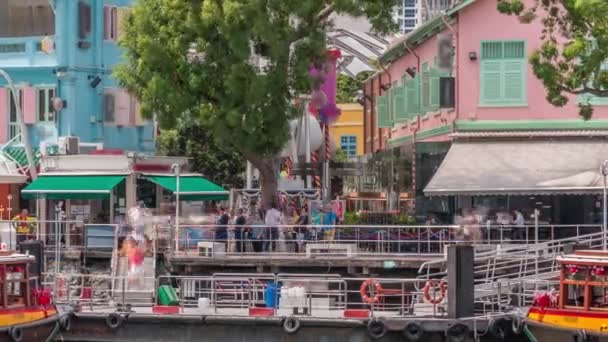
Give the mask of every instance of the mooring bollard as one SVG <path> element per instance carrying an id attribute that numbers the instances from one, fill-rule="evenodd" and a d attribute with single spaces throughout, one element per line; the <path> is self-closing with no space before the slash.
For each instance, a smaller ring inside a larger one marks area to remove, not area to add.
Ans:
<path id="1" fill-rule="evenodd" d="M 452 319 L 471 317 L 474 315 L 474 247 L 471 245 L 452 245 L 448 247 L 448 303 L 448 317 Z"/>

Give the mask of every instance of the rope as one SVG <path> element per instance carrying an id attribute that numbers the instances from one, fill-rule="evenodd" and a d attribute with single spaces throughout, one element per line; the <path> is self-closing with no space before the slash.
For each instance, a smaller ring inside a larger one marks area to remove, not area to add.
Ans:
<path id="1" fill-rule="evenodd" d="M 523 331 L 525 336 L 527 337 L 530 342 L 538 342 L 538 341 L 531 331 L 529 329 L 527 325 L 524 325 Z"/>

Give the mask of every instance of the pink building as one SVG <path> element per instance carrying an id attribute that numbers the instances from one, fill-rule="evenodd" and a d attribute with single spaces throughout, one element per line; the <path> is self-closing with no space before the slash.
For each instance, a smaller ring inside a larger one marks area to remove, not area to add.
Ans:
<path id="1" fill-rule="evenodd" d="M 583 98 L 572 97 L 566 106 L 558 108 L 548 103 L 543 85 L 534 75 L 528 62 L 529 55 L 541 45 L 541 25 L 538 20 L 530 24 L 521 24 L 517 17 L 503 15 L 496 10 L 496 0 L 464 0 L 443 15 L 432 20 L 393 44 L 379 60 L 384 68 L 365 83 L 365 154 L 389 151 L 411 168 L 390 184 L 384 184 L 385 190 L 399 192 L 408 191 L 416 200 L 416 215 L 434 214 L 448 220 L 458 208 L 481 206 L 491 211 L 519 209 L 527 213 L 540 208 L 542 222 L 585 223 L 601 222 L 601 208 L 598 204 L 603 187 L 599 167 L 608 156 L 608 106 L 608 99 L 583 99 L 597 105 L 592 120 L 584 121 L 578 117 L 578 104 Z M 452 60 L 441 57 L 451 47 L 454 51 Z"/>

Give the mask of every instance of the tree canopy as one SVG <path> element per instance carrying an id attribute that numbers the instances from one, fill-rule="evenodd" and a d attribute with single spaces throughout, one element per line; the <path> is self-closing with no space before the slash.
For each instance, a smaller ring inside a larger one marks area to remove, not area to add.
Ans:
<path id="1" fill-rule="evenodd" d="M 355 78 L 342 74 L 338 75 L 337 84 L 337 101 L 340 103 L 351 103 L 356 101 L 358 91 L 362 89 L 363 83 L 373 72 L 360 72 Z"/>
<path id="2" fill-rule="evenodd" d="M 399 0 L 139 0 L 134 7 L 132 14 L 124 24 L 125 35 L 119 44 L 125 49 L 126 62 L 116 68 L 115 74 L 120 83 L 142 101 L 142 113 L 147 117 L 155 115 L 162 127 L 173 127 L 182 113 L 190 113 L 208 129 L 212 138 L 221 146 L 241 152 L 260 172 L 264 201 L 268 202 L 276 190 L 279 161 L 276 157 L 288 140 L 289 121 L 303 111 L 294 100 L 299 94 L 306 94 L 321 80 L 313 80 L 309 74 L 311 65 L 321 66 L 326 57 L 326 31 L 332 26 L 329 18 L 332 13 L 366 16 L 377 31 L 384 33 L 396 30 L 396 25 L 392 20 L 392 12 Z"/>
<path id="3" fill-rule="evenodd" d="M 241 188 L 243 185 L 243 174 L 245 170 L 244 157 L 237 151 L 224 149 L 216 144 L 202 124 L 193 120 L 181 119 L 175 129 L 168 129 L 162 130 L 157 142 L 158 146 L 158 151 L 161 155 L 174 156 L 183 156 L 191 158 L 191 168 L 193 172 L 201 173 L 214 182 L 221 185 L 226 188 Z"/>
<path id="4" fill-rule="evenodd" d="M 563 106 L 569 102 L 566 94 L 581 95 L 580 116 L 588 120 L 593 114 L 593 97 L 608 97 L 608 24 L 608 1 L 602 0 L 531 0 L 531 5 L 522 0 L 498 0 L 497 8 L 500 12 L 511 15 L 517 15 L 523 23 L 529 23 L 535 20 L 541 20 L 543 26 L 541 47 L 531 55 L 530 60 L 534 73 L 543 83 L 547 91 L 547 100 L 555 106 Z"/>

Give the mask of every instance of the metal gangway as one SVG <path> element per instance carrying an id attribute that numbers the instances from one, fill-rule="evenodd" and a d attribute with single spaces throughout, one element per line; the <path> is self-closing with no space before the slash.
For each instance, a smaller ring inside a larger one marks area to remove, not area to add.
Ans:
<path id="1" fill-rule="evenodd" d="M 512 293 L 515 289 L 523 292 L 533 290 L 533 291 L 546 290 L 546 286 L 559 275 L 559 265 L 556 260 L 557 256 L 570 252 L 575 248 L 597 249 L 602 247 L 605 236 L 604 232 L 598 232 L 550 241 L 541 242 L 537 244 L 507 245 L 499 245 L 494 250 L 479 251 L 476 245 L 474 272 L 475 292 L 475 301 L 494 300 L 501 297 L 501 293 Z M 419 279 L 447 279 L 447 256 L 442 259 L 425 262 L 419 269 Z"/>

